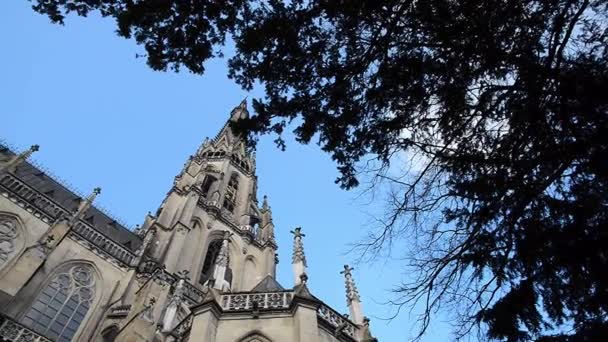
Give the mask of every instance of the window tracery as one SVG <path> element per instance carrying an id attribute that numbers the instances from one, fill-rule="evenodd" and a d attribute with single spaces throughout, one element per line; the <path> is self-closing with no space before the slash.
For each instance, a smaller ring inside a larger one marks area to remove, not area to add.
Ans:
<path id="1" fill-rule="evenodd" d="M 22 319 L 22 323 L 30 327 L 35 331 L 46 336 L 51 339 L 60 342 L 70 342 L 91 307 L 95 293 L 95 279 L 94 272 L 91 266 L 80 264 L 69 267 L 55 274 L 39 294 Z"/>
<path id="2" fill-rule="evenodd" d="M 7 216 L 2 215 L 0 218 L 0 269 L 15 254 L 16 248 L 16 241 L 19 237 L 20 233 L 17 222 L 14 218 Z"/>
<path id="3" fill-rule="evenodd" d="M 227 186 L 226 191 L 223 207 L 229 211 L 233 212 L 236 205 L 237 193 L 239 184 L 238 179 L 237 173 L 233 173 L 231 177 Z"/>

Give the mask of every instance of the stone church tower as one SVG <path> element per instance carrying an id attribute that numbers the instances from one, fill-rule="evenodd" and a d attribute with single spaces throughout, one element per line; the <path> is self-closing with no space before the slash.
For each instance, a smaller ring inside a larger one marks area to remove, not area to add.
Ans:
<path id="1" fill-rule="evenodd" d="M 74 193 L 27 159 L 38 147 L 18 153 L 0 144 L 0 341 L 156 341 L 246 342 L 375 341 L 369 331 L 369 323 L 362 313 L 360 299 L 349 266 L 343 269 L 349 315 L 339 314 L 312 294 L 307 286 L 306 261 L 301 228 L 292 229 L 294 284 L 280 285 L 275 278 L 277 265 L 275 233 L 271 209 L 266 198 L 258 202 L 255 156 L 246 149 L 245 141 L 233 133 L 229 123 L 248 116 L 246 102 L 232 109 L 229 120 L 214 139 L 207 139 L 185 164 L 156 213 L 146 215 L 143 224 L 132 232 L 94 206 L 93 202 L 101 189 L 96 189 L 87 197 Z"/>

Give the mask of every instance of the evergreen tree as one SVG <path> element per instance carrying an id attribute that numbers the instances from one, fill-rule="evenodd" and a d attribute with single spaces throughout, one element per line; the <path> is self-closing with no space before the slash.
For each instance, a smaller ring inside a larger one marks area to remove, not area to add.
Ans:
<path id="1" fill-rule="evenodd" d="M 277 143 L 282 146 L 281 133 L 293 119 L 301 119 L 294 133 L 300 143 L 308 143 L 314 138 L 336 162 L 342 176 L 336 181 L 347 190 L 358 185 L 360 172 L 374 172 L 374 180 L 387 180 L 395 191 L 387 203 L 389 210 L 381 225 L 361 247 L 373 254 L 405 235 L 415 235 L 417 248 L 410 264 L 416 269 L 416 281 L 398 286 L 399 304 L 423 303 L 422 334 L 435 308 L 448 305 L 458 310 L 461 324 L 457 334 L 465 334 L 478 323 L 490 339 L 517 341 L 590 341 L 608 337 L 608 14 L 608 0 L 439 0 L 411 1 L 297 0 L 290 1 L 198 0 L 171 1 L 95 0 L 36 0 L 33 8 L 59 24 L 70 11 L 85 16 L 92 10 L 116 19 L 119 36 L 132 37 L 146 49 L 148 66 L 156 70 L 186 68 L 195 73 L 204 73 L 204 61 L 218 55 L 228 36 L 236 42 L 236 54 L 229 60 L 229 75 L 246 90 L 258 82 L 265 88 L 265 97 L 254 101 L 255 115 L 236 124 L 246 134 L 278 133 Z M 400 175 L 389 170 L 395 154 L 416 155 L 419 165 Z M 371 155 L 377 163 L 362 163 Z"/>

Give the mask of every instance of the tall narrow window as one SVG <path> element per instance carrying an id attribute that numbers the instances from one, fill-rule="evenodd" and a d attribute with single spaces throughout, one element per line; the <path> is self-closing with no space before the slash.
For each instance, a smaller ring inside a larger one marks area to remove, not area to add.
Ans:
<path id="1" fill-rule="evenodd" d="M 217 180 L 218 179 L 210 175 L 207 175 L 203 182 L 202 186 L 201 187 L 201 191 L 204 198 L 206 198 L 210 197 L 210 191 L 212 187 L 212 186 Z"/>
<path id="2" fill-rule="evenodd" d="M 87 265 L 74 265 L 54 275 L 50 281 L 39 294 L 23 318 L 23 323 L 38 332 L 55 341 L 62 342 L 71 341 L 91 306 L 95 292 L 95 279 L 93 269 Z"/>
<path id="3" fill-rule="evenodd" d="M 222 245 L 222 240 L 218 239 L 211 242 L 209 245 L 204 261 L 203 266 L 199 280 L 200 283 L 203 284 L 213 275 L 214 265 L 216 261 Z"/>
<path id="4" fill-rule="evenodd" d="M 227 187 L 224 202 L 223 207 L 231 212 L 233 212 L 236 205 L 236 201 L 238 189 L 238 178 L 237 174 L 232 174 Z"/>

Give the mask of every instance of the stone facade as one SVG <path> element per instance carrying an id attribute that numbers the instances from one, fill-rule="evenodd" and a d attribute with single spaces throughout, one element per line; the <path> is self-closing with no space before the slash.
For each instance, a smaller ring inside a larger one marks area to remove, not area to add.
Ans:
<path id="1" fill-rule="evenodd" d="M 184 166 L 157 212 L 146 216 L 142 225 L 132 232 L 96 208 L 92 203 L 101 190 L 96 188 L 87 198 L 74 193 L 26 160 L 38 147 L 19 153 L 0 145 L 0 341 L 203 341 L 207 342 L 332 341 L 372 341 L 367 320 L 363 317 L 358 293 L 348 266 L 344 270 L 351 319 L 338 313 L 308 291 L 303 239 L 300 227 L 294 230 L 294 285 L 285 288 L 276 281 L 276 244 L 271 209 L 266 198 L 258 203 L 255 157 L 247 151 L 245 141 L 232 132 L 229 122 L 249 115 L 244 101 L 231 112 L 230 119 L 215 138 L 206 140 Z"/>

